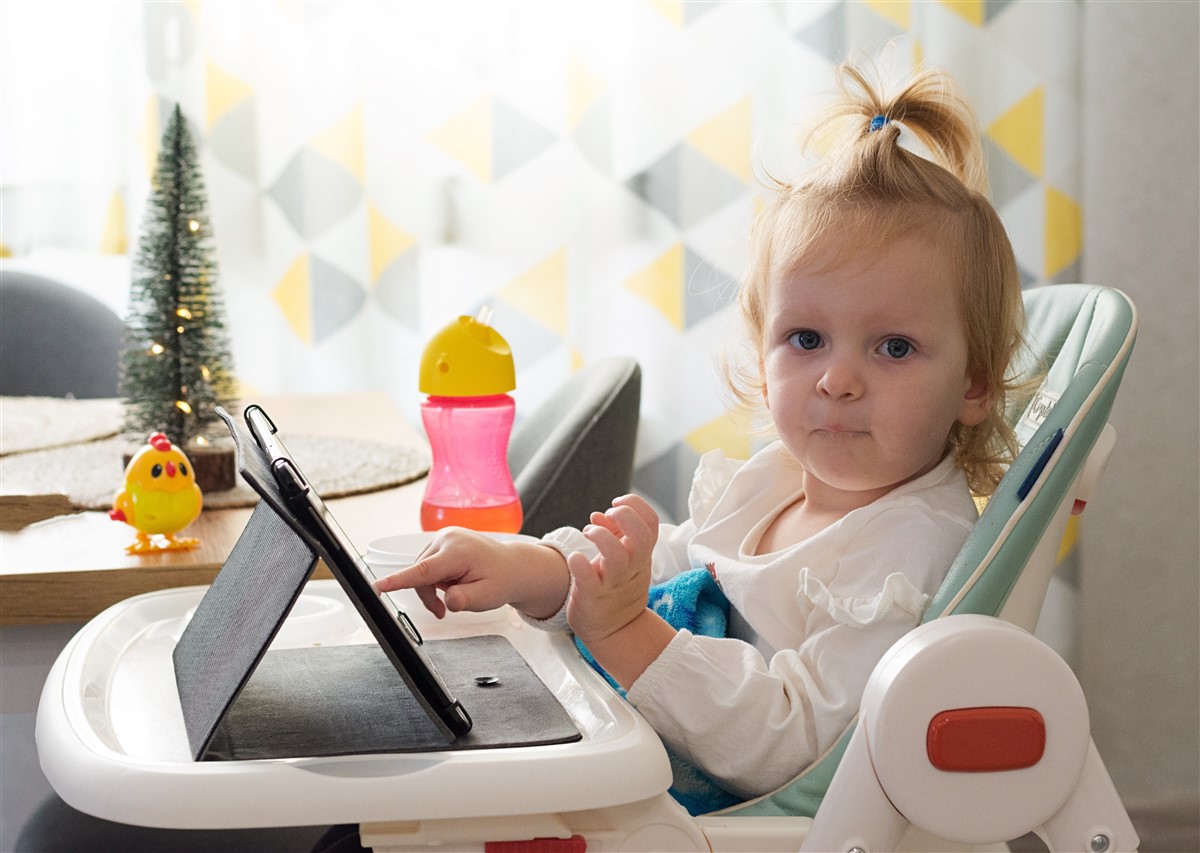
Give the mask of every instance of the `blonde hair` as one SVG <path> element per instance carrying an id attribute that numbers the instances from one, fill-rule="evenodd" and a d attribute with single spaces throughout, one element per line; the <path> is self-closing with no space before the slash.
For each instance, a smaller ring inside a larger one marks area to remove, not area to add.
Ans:
<path id="1" fill-rule="evenodd" d="M 991 494 L 1016 450 L 1016 439 L 1004 413 L 1009 396 L 1021 386 L 1008 372 L 1021 343 L 1024 318 L 1019 275 L 1015 258 L 1001 220 L 986 197 L 986 167 L 975 113 L 946 73 L 930 69 L 918 71 L 899 92 L 887 96 L 876 72 L 873 79 L 853 64 L 842 64 L 836 71 L 840 97 L 819 123 L 809 140 L 825 147 L 824 159 L 810 176 L 796 184 L 773 180 L 774 197 L 757 217 L 750 234 L 748 267 L 739 287 L 739 304 L 752 352 L 751 363 L 739 369 L 726 364 L 726 378 L 736 398 L 754 409 L 764 405 L 762 360 L 769 282 L 811 263 L 824 247 L 830 234 L 852 232 L 856 238 L 855 251 L 875 251 L 908 234 L 927 235 L 948 252 L 959 286 L 959 301 L 968 342 L 968 375 L 984 382 L 990 405 L 985 421 L 971 428 L 955 422 L 946 442 L 976 495 Z M 901 125 L 925 148 L 924 157 L 900 147 Z"/>

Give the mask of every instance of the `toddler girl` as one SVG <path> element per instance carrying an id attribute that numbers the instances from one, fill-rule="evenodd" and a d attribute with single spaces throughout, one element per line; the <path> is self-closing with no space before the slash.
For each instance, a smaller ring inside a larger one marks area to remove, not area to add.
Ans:
<path id="1" fill-rule="evenodd" d="M 837 70 L 842 97 L 820 125 L 827 148 L 822 164 L 802 184 L 781 184 L 753 227 L 740 301 L 751 353 L 749 372 L 730 372 L 731 384 L 744 401 L 765 406 L 778 439 L 742 464 L 710 452 L 699 463 L 683 525 L 660 525 L 654 511 L 636 495 L 619 498 L 582 530 L 558 529 L 538 543 L 501 543 L 455 528 L 438 534 L 416 564 L 379 581 L 380 592 L 415 587 L 430 611 L 484 610 L 509 602 L 530 620 L 573 631 L 675 754 L 695 764 L 739 800 L 771 791 L 795 776 L 832 745 L 856 713 L 867 678 L 885 651 L 916 624 L 978 517 L 971 495 L 991 493 L 1013 444 L 1004 416 L 1008 365 L 1020 341 L 1022 306 L 1016 263 L 1001 222 L 985 196 L 983 155 L 972 111 L 943 74 L 925 70 L 888 98 L 855 66 Z M 726 637 L 703 636 L 673 626 L 647 607 L 649 587 L 695 569 L 713 576 L 730 604 Z M 924 158 L 898 146 L 902 128 L 927 150 Z"/>

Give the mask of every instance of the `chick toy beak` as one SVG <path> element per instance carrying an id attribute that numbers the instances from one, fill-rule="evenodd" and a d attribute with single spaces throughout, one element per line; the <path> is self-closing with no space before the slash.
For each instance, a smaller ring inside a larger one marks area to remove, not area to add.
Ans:
<path id="1" fill-rule="evenodd" d="M 166 472 L 168 477 L 173 478 L 176 474 L 176 467 L 174 462 L 168 461 L 166 464 Z"/>

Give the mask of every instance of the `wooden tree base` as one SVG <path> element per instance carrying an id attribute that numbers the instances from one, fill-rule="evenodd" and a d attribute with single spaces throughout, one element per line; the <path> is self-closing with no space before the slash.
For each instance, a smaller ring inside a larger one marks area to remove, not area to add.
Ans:
<path id="1" fill-rule="evenodd" d="M 231 446 L 210 445 L 206 446 L 194 446 L 186 452 L 195 469 L 197 482 L 203 492 L 221 491 L 233 488 L 237 481 L 237 473 L 235 461 L 235 449 Z"/>

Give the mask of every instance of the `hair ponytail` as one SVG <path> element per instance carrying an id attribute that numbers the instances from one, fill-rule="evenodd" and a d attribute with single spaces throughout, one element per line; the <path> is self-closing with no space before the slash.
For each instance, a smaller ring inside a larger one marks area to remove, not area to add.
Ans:
<path id="1" fill-rule="evenodd" d="M 940 201 L 949 202 L 961 193 L 961 186 L 985 196 L 987 192 L 986 163 L 974 110 L 948 75 L 935 69 L 920 69 L 898 92 L 890 93 L 887 82 L 873 68 L 871 74 L 849 63 L 839 66 L 835 71 L 839 98 L 822 117 L 809 140 L 827 149 L 825 179 L 842 182 L 860 192 L 874 188 L 898 200 L 929 195 L 931 189 Z M 928 167 L 934 163 L 958 180 L 956 185 L 947 189 Z M 923 151 L 910 152 L 900 145 L 902 128 L 907 130 Z"/>

